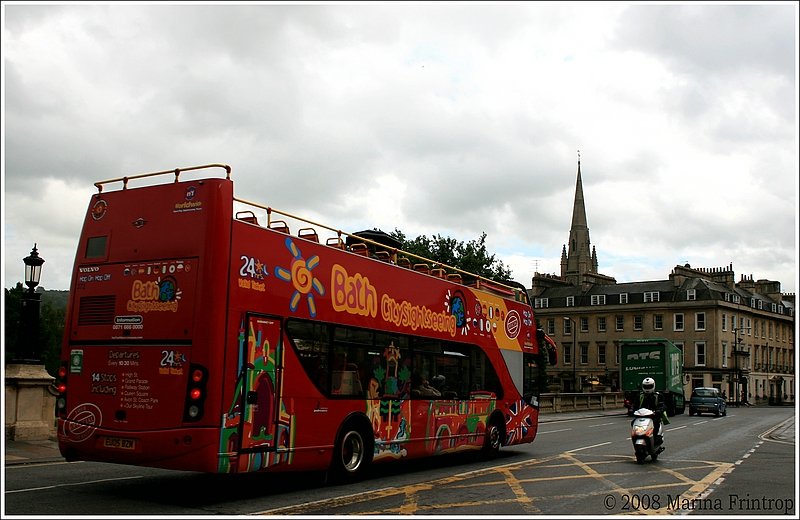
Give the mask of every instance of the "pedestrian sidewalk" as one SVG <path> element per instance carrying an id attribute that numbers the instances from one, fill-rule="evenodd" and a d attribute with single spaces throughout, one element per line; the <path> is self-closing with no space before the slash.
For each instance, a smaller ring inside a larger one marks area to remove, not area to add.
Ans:
<path id="1" fill-rule="evenodd" d="M 10 466 L 24 464 L 53 462 L 65 461 L 60 453 L 56 439 L 36 441 L 18 441 L 6 440 L 4 447 L 4 466 Z M 544 423 L 574 419 L 608 416 L 626 416 L 626 409 L 614 409 L 612 410 L 589 410 L 572 412 L 544 413 L 540 414 L 540 423 Z M 795 419 L 793 415 L 768 433 L 767 438 L 789 442 L 795 442 Z"/>
<path id="2" fill-rule="evenodd" d="M 57 441 L 53 439 L 48 440 L 22 441 L 5 440 L 4 447 L 4 466 L 10 466 L 22 464 L 65 461 L 59 450 Z"/>
<path id="3" fill-rule="evenodd" d="M 540 413 L 539 420 L 540 423 L 544 423 L 574 419 L 608 416 L 625 416 L 627 413 L 627 409 L 623 408 L 614 408 L 616 409 L 598 410 L 583 410 L 568 412 L 552 412 Z"/>
<path id="4" fill-rule="evenodd" d="M 770 431 L 770 432 L 765 436 L 770 439 L 794 443 L 796 439 L 795 424 L 795 416 L 793 416 L 788 419 Z"/>

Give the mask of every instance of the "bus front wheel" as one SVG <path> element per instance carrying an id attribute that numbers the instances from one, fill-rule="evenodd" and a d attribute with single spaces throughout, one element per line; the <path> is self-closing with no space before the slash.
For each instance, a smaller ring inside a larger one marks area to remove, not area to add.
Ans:
<path id="1" fill-rule="evenodd" d="M 373 449 L 373 442 L 370 431 L 352 422 L 344 426 L 336 442 L 332 468 L 335 477 L 340 480 L 356 480 L 362 476 L 372 461 Z"/>

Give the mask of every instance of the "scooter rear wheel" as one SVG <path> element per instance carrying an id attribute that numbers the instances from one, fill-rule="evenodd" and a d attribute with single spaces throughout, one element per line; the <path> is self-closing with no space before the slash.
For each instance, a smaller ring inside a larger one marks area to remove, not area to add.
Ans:
<path id="1" fill-rule="evenodd" d="M 638 452 L 634 455 L 636 456 L 636 460 L 638 464 L 643 464 L 645 461 L 647 455 L 646 454 L 641 452 Z"/>

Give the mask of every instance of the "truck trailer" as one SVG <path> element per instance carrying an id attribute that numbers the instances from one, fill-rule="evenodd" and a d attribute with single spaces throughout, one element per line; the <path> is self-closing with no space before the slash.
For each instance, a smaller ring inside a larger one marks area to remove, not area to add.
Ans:
<path id="1" fill-rule="evenodd" d="M 683 351 L 666 338 L 651 338 L 649 339 L 624 339 L 619 341 L 620 349 L 620 379 L 624 393 L 625 405 L 630 416 L 637 409 L 640 401 L 641 383 L 644 378 L 651 377 L 655 380 L 656 391 L 661 393 L 665 401 L 667 415 L 672 416 L 684 413 L 686 404 L 683 383 Z"/>

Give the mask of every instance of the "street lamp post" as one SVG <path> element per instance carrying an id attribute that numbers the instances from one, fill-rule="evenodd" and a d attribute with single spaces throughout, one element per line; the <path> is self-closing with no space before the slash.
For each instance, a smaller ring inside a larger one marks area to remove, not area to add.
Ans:
<path id="1" fill-rule="evenodd" d="M 40 257 L 35 244 L 31 254 L 23 259 L 25 266 L 25 284 L 29 289 L 21 294 L 21 342 L 14 353 L 14 361 L 5 365 L 5 385 L 6 399 L 5 434 L 7 440 L 24 441 L 35 441 L 51 439 L 55 434 L 55 425 L 53 419 L 53 411 L 55 407 L 55 397 L 50 390 L 54 378 L 48 374 L 42 361 L 42 353 L 39 342 L 39 315 L 41 294 L 37 294 L 35 290 L 38 285 L 44 260 Z"/>
<path id="2" fill-rule="evenodd" d="M 738 336 L 740 332 L 750 330 L 750 327 L 740 327 L 733 327 L 734 341 L 734 352 L 733 350 L 735 366 L 734 370 L 735 380 L 735 391 L 734 402 L 736 405 L 748 403 L 746 395 L 747 389 L 744 389 L 745 395 L 742 399 L 742 391 L 740 386 L 742 378 L 742 374 L 743 370 L 738 357 L 748 355 L 746 351 L 740 350 L 740 343 L 744 340 Z"/>
<path id="3" fill-rule="evenodd" d="M 762 398 L 767 399 L 768 395 L 769 377 L 769 347 L 768 343 L 763 345 L 762 346 L 763 350 L 762 361 L 764 365 L 764 370 L 766 374 L 766 380 L 762 382 L 761 390 L 761 394 Z"/>
<path id="4" fill-rule="evenodd" d="M 569 317 L 564 317 L 564 319 L 570 323 L 570 331 L 573 337 L 572 360 L 572 377 L 573 391 L 577 391 L 576 376 L 576 368 L 577 346 L 578 346 L 577 339 L 577 329 L 575 320 L 574 320 Z"/>
<path id="5" fill-rule="evenodd" d="M 22 310 L 21 314 L 23 329 L 21 351 L 16 353 L 18 358 L 17 362 L 27 364 L 41 364 L 42 355 L 39 343 L 40 310 L 41 294 L 35 292 L 35 288 L 39 285 L 42 267 L 45 260 L 39 256 L 35 243 L 29 256 L 23 259 L 25 266 L 25 284 L 29 289 L 22 294 Z"/>

